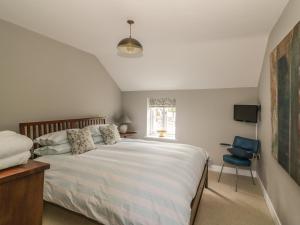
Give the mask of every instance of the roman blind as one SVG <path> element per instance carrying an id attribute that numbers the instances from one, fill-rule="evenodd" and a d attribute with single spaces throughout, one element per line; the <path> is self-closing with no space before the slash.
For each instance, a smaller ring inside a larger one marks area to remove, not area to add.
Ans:
<path id="1" fill-rule="evenodd" d="M 148 106 L 151 107 L 176 107 L 176 99 L 174 98 L 165 97 L 163 98 L 149 98 L 148 101 Z"/>

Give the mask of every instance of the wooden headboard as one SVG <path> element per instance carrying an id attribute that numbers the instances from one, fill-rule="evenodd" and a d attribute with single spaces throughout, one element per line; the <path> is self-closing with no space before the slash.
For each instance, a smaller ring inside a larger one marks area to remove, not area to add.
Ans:
<path id="1" fill-rule="evenodd" d="M 101 117 L 95 117 L 93 118 L 69 119 L 64 120 L 44 121 L 34 122 L 20 123 L 19 126 L 19 130 L 20 134 L 22 134 L 32 139 L 33 140 L 38 137 L 48 133 L 64 130 L 69 129 L 78 128 L 82 128 L 88 126 L 88 125 L 105 124 L 105 118 Z"/>

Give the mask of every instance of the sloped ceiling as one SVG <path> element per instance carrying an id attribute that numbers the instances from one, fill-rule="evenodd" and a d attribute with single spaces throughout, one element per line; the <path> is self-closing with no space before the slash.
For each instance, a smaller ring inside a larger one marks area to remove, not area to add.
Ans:
<path id="1" fill-rule="evenodd" d="M 243 87 L 257 87 L 268 35 L 289 0 L 41 0 L 0 0 L 0 18 L 57 40 L 96 55 L 123 91 L 146 90 L 196 89 Z M 134 19 L 136 23 L 133 27 L 133 36 L 144 45 L 144 55 L 139 58 L 122 58 L 117 55 L 116 48 L 118 41 L 128 35 L 128 27 L 125 21 L 129 19 Z"/>

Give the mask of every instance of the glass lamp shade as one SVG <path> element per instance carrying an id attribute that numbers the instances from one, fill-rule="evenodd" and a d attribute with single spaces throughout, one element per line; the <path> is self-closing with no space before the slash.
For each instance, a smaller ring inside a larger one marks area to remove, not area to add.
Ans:
<path id="1" fill-rule="evenodd" d="M 121 40 L 118 45 L 117 47 L 118 51 L 119 54 L 122 55 L 134 56 L 142 54 L 143 50 L 143 46 L 137 40 L 133 38 L 126 38 L 122 40 Z"/>

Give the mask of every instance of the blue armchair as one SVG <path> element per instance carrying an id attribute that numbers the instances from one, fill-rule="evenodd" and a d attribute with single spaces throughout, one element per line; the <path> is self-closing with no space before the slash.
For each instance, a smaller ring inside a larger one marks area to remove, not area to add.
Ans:
<path id="1" fill-rule="evenodd" d="M 223 164 L 219 175 L 218 182 L 220 182 L 221 177 L 223 170 L 224 164 L 227 163 L 236 167 L 236 182 L 235 191 L 237 191 L 238 175 L 238 167 L 245 167 L 249 168 L 252 179 L 253 184 L 255 185 L 255 183 L 251 167 L 252 161 L 253 159 L 257 158 L 260 148 L 260 141 L 258 140 L 251 139 L 238 136 L 236 136 L 232 145 L 227 149 L 231 154 L 227 154 L 223 155 Z"/>

